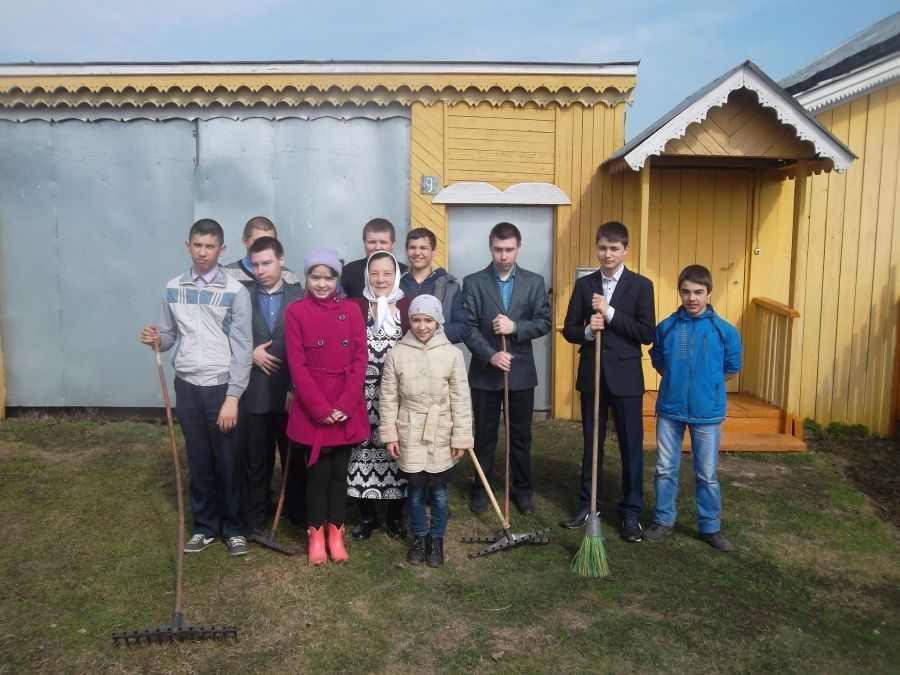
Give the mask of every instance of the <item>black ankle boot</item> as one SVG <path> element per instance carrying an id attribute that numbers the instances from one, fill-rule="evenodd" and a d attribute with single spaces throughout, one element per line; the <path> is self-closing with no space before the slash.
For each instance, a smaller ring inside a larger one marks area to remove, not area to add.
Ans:
<path id="1" fill-rule="evenodd" d="M 402 518 L 389 518 L 385 521 L 385 530 L 389 537 L 392 539 L 400 541 L 404 540 L 406 536 L 406 532 Z"/>
<path id="2" fill-rule="evenodd" d="M 426 546 L 427 544 L 426 537 L 415 536 L 414 540 L 408 551 L 407 559 L 410 564 L 415 565 L 422 565 L 426 560 Z"/>
<path id="3" fill-rule="evenodd" d="M 438 567 L 444 564 L 443 545 L 443 538 L 432 538 L 430 534 L 428 538 L 425 562 L 430 567 Z"/>
<path id="4" fill-rule="evenodd" d="M 364 540 L 369 539 L 372 533 L 376 528 L 376 519 L 374 518 L 364 518 L 352 529 L 352 537 L 357 540 Z"/>

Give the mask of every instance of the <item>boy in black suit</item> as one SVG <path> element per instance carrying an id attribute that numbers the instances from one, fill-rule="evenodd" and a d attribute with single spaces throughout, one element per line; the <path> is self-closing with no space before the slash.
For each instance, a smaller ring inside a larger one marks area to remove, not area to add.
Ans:
<path id="1" fill-rule="evenodd" d="M 534 512 L 530 454 L 531 446 L 531 429 L 537 376 L 531 341 L 549 333 L 551 323 L 551 311 L 543 276 L 519 267 L 515 262 L 521 246 L 521 233 L 515 225 L 503 222 L 494 226 L 488 236 L 492 262 L 483 270 L 465 277 L 463 289 L 470 330 L 465 342 L 472 354 L 469 372 L 474 422 L 475 453 L 488 479 L 492 476 L 503 393 L 503 372 L 509 372 L 509 403 L 511 478 L 510 495 L 520 513 L 528 515 Z M 488 496 L 477 480 L 472 489 L 469 508 L 476 514 L 488 510 Z M 501 351 L 501 334 L 507 338 L 507 351 Z"/>
<path id="2" fill-rule="evenodd" d="M 596 237 L 596 248 L 600 269 L 576 281 L 565 319 L 563 333 L 566 341 L 581 345 L 576 387 L 580 395 L 584 446 L 579 503 L 572 516 L 561 523 L 572 530 L 581 527 L 586 520 L 590 506 L 592 454 L 594 383 L 594 354 L 597 332 L 602 331 L 602 369 L 599 423 L 598 486 L 602 487 L 602 461 L 608 416 L 611 407 L 617 432 L 622 464 L 622 500 L 616 507 L 622 522 L 621 537 L 632 544 L 641 540 L 643 531 L 639 519 L 643 506 L 643 448 L 642 406 L 644 390 L 641 344 L 651 344 L 655 330 L 653 285 L 650 280 L 625 268 L 624 259 L 629 249 L 629 232 L 622 223 L 611 221 L 599 226 Z M 598 493 L 598 509 L 602 509 L 602 493 Z"/>
<path id="3" fill-rule="evenodd" d="M 253 365 L 248 386 L 240 403 L 245 485 L 243 511 L 243 521 L 250 532 L 262 529 L 267 519 L 276 446 L 284 466 L 289 442 L 286 435 L 287 411 L 290 407 L 290 377 L 286 361 L 284 318 L 287 306 L 302 297 L 304 291 L 298 286 L 283 280 L 284 252 L 282 244 L 272 236 L 258 237 L 250 246 L 248 254 L 255 280 L 247 286 L 252 305 Z M 305 466 L 302 453 L 292 455 L 286 491 L 284 513 L 299 525 L 305 527 Z"/>

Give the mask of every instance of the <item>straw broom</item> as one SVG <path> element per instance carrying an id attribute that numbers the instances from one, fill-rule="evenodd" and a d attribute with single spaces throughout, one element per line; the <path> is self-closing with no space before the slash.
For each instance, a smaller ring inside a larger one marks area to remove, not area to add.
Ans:
<path id="1" fill-rule="evenodd" d="M 594 421 L 592 440 L 593 447 L 591 495 L 591 507 L 586 523 L 586 531 L 584 540 L 572 563 L 572 571 L 579 576 L 595 578 L 608 576 L 610 572 L 601 529 L 601 521 L 597 512 L 597 494 L 599 423 L 599 413 L 602 365 L 601 357 L 602 349 L 602 331 L 598 331 L 595 336 L 594 382 L 595 386 L 593 415 Z"/>

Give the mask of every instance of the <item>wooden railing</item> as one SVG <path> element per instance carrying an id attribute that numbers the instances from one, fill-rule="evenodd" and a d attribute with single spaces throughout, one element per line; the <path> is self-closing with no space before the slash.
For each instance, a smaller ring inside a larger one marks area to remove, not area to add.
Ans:
<path id="1" fill-rule="evenodd" d="M 747 352 L 745 356 L 746 366 L 742 375 L 744 390 L 769 403 L 785 411 L 791 355 L 792 322 L 801 316 L 797 310 L 769 298 L 757 297 L 752 300 L 754 307 L 747 337 Z"/>

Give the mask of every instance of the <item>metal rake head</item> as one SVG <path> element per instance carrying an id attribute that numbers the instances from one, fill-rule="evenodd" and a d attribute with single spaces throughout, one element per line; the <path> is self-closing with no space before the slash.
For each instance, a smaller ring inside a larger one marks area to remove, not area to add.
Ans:
<path id="1" fill-rule="evenodd" d="M 251 540 L 261 545 L 286 555 L 291 556 L 296 555 L 299 551 L 297 549 L 281 544 L 271 535 L 267 536 L 260 533 L 254 533 L 249 536 Z"/>
<path id="2" fill-rule="evenodd" d="M 111 634 L 115 645 L 132 646 L 142 644 L 160 644 L 173 641 L 200 640 L 212 639 L 217 640 L 238 639 L 238 629 L 230 625 L 213 625 L 209 626 L 183 623 L 180 615 L 176 615 L 171 623 L 150 628 L 131 631 L 118 631 Z"/>
<path id="3" fill-rule="evenodd" d="M 548 544 L 552 541 L 547 537 L 539 536 L 547 533 L 552 529 L 548 527 L 525 533 L 515 534 L 506 528 L 500 533 L 496 535 L 465 537 L 462 541 L 468 543 L 491 543 L 488 547 L 468 554 L 469 559 L 480 557 L 502 550 L 524 544 Z"/>

